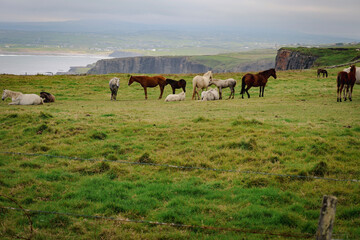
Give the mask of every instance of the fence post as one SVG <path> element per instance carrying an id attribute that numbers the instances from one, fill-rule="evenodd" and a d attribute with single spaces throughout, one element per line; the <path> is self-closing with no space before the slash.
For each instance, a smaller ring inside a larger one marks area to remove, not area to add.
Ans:
<path id="1" fill-rule="evenodd" d="M 319 240 L 331 240 L 332 233 L 335 216 L 337 200 L 337 198 L 333 196 L 329 196 L 325 195 L 323 198 L 321 212 L 320 210 L 320 215 L 318 229 L 316 235 L 316 239 Z"/>

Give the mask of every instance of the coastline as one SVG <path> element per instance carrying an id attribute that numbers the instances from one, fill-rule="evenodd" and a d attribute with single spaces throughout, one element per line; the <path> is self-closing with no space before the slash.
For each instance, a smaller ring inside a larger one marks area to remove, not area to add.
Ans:
<path id="1" fill-rule="evenodd" d="M 4 51 L 0 49 L 0 55 L 5 56 L 87 56 L 106 57 L 110 57 L 108 56 L 112 53 L 111 52 L 95 53 L 77 52 L 79 51 L 69 52 L 64 52 L 44 51 Z"/>

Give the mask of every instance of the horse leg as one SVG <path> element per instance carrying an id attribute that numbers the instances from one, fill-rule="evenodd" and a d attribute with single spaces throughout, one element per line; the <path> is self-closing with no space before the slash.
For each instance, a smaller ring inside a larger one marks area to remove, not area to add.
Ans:
<path id="1" fill-rule="evenodd" d="M 218 88 L 219 92 L 219 98 L 221 101 L 222 97 L 222 88 L 220 88 L 222 87 Z"/>
<path id="2" fill-rule="evenodd" d="M 147 99 L 147 89 L 148 88 L 144 87 L 145 99 L 146 101 Z"/>
<path id="3" fill-rule="evenodd" d="M 347 99 L 348 89 L 348 85 L 345 85 L 344 88 L 344 92 L 343 93 L 344 97 L 344 101 L 348 100 Z"/>
<path id="4" fill-rule="evenodd" d="M 197 89 L 196 91 L 196 86 L 194 87 L 193 88 L 192 100 L 194 100 L 196 93 Z"/>
<path id="5" fill-rule="evenodd" d="M 20 105 L 20 99 L 16 99 L 10 103 L 8 104 L 11 105 Z"/>
<path id="6" fill-rule="evenodd" d="M 341 102 L 342 101 L 341 96 L 344 85 L 342 84 L 340 85 L 339 96 L 339 102 Z"/>
<path id="7" fill-rule="evenodd" d="M 185 88 L 186 87 L 182 86 L 183 91 L 186 92 Z"/>
<path id="8" fill-rule="evenodd" d="M 117 88 L 114 92 L 114 99 L 116 102 L 117 92 Z"/>
<path id="9" fill-rule="evenodd" d="M 173 94 L 175 94 L 175 87 L 171 86 L 172 88 Z"/>
<path id="10" fill-rule="evenodd" d="M 349 100 L 352 101 L 352 97 L 353 85 L 350 86 L 349 96 Z"/>
<path id="11" fill-rule="evenodd" d="M 250 98 L 250 95 L 248 91 L 251 87 L 247 87 L 245 90 L 246 94 L 247 92 L 248 98 Z"/>
<path id="12" fill-rule="evenodd" d="M 262 88 L 262 97 L 264 97 L 264 94 L 265 84 Z"/>
<path id="13" fill-rule="evenodd" d="M 164 86 L 159 85 L 160 87 L 160 91 L 161 91 L 160 95 L 158 99 L 161 99 L 163 94 L 164 88 Z M 174 89 L 173 91 L 175 92 Z"/>

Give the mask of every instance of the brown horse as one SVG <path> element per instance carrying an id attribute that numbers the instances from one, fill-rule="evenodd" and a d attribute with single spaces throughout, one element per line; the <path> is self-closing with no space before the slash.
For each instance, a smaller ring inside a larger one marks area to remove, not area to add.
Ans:
<path id="1" fill-rule="evenodd" d="M 156 76 L 152 77 L 146 76 L 131 76 L 128 83 L 128 86 L 130 86 L 134 81 L 140 83 L 140 84 L 144 89 L 145 95 L 145 99 L 147 99 L 147 87 L 153 88 L 159 85 L 161 93 L 160 94 L 159 99 L 161 99 L 163 94 L 164 88 L 166 85 L 166 79 L 162 76 Z"/>
<path id="2" fill-rule="evenodd" d="M 348 73 L 344 71 L 339 72 L 337 76 L 337 102 L 341 102 L 341 93 L 345 85 L 344 94 L 344 101 L 348 100 L 346 99 L 347 95 L 349 96 L 349 100 L 352 101 L 352 95 L 353 87 L 355 83 L 356 79 L 356 69 L 355 65 L 352 65 L 350 68 L 350 72 Z M 349 90 L 350 87 L 350 92 Z"/>
<path id="3" fill-rule="evenodd" d="M 44 103 L 55 102 L 55 96 L 47 92 L 40 92 L 40 97 L 44 99 L 43 100 Z"/>
<path id="4" fill-rule="evenodd" d="M 323 69 L 318 69 L 317 72 L 317 77 L 319 77 L 322 73 L 322 77 L 328 77 L 328 73 L 327 70 Z"/>
<path id="5" fill-rule="evenodd" d="M 250 97 L 248 90 L 252 87 L 260 87 L 260 90 L 259 97 L 263 97 L 264 95 L 264 89 L 268 80 L 268 79 L 271 75 L 275 80 L 277 78 L 275 69 L 271 69 L 261 72 L 257 74 L 252 74 L 248 73 L 243 76 L 242 81 L 242 88 L 240 94 L 241 94 L 243 99 L 244 97 L 243 96 L 244 92 L 246 92 L 248 96 L 249 99 Z M 244 87 L 247 86 L 246 88 Z"/>

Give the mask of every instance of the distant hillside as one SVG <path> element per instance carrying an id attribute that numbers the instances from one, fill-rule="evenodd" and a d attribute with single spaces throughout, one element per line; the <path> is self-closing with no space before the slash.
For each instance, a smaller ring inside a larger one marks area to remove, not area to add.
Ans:
<path id="1" fill-rule="evenodd" d="M 293 48 L 283 48 L 279 49 L 276 57 L 276 61 L 275 66 L 277 70 L 302 69 L 305 69 L 313 67 L 337 65 L 352 62 L 360 59 L 360 43 L 355 45 L 341 46 L 336 47 L 320 48 L 307 48 L 303 47 Z"/>
<path id="2" fill-rule="evenodd" d="M 225 54 L 197 56 L 184 56 L 140 57 L 119 58 L 102 60 L 98 61 L 93 68 L 88 71 L 89 74 L 127 73 L 165 73 L 169 74 L 192 73 L 198 73 L 205 72 L 210 70 L 214 72 L 232 72 L 259 71 L 274 67 L 275 50 L 255 50 L 249 52 Z"/>

